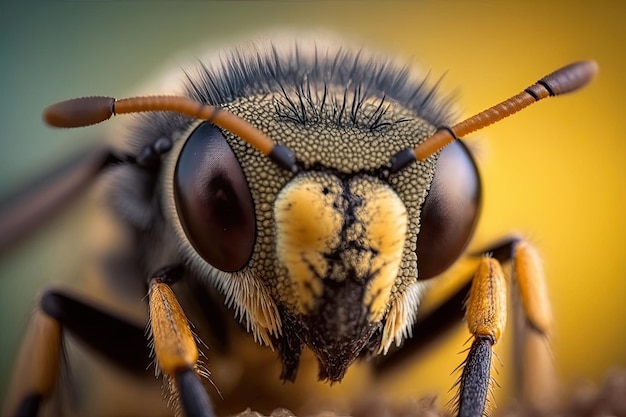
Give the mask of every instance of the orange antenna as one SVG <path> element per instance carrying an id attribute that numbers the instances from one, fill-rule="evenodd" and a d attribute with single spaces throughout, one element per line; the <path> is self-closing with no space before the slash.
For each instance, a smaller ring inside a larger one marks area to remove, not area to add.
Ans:
<path id="1" fill-rule="evenodd" d="M 85 97 L 68 100 L 50 106 L 44 110 L 44 119 L 47 124 L 57 127 L 81 127 L 102 122 L 108 119 L 113 115 L 145 112 L 166 111 L 174 112 L 210 122 L 233 133 L 287 170 L 294 172 L 297 170 L 295 157 L 289 149 L 282 145 L 278 145 L 264 133 L 240 117 L 222 108 L 201 103 L 187 97 L 169 96 L 149 96 L 118 99 L 107 97 Z"/>
<path id="2" fill-rule="evenodd" d="M 397 153 L 391 160 L 391 172 L 396 172 L 403 168 L 417 159 L 421 161 L 443 148 L 454 140 L 501 120 L 544 98 L 572 92 L 586 85 L 594 77 L 598 70 L 598 64 L 594 61 L 580 61 L 564 67 L 548 75 L 518 94 L 455 125 L 451 127 L 441 127 L 433 134 L 413 149 L 407 148 Z"/>

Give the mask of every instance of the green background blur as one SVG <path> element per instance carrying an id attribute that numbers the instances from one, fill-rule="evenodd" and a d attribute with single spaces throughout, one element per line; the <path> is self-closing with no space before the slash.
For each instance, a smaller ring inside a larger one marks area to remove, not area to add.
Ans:
<path id="1" fill-rule="evenodd" d="M 485 187 L 485 203 L 474 247 L 515 230 L 527 234 L 544 256 L 557 325 L 553 343 L 559 376 L 567 382 L 587 377 L 597 382 L 609 368 L 626 365 L 626 220 L 626 150 L 623 123 L 626 78 L 624 74 L 626 38 L 623 6 L 609 6 L 614 2 L 454 2 L 325 2 L 216 1 L 44 1 L 0 3 L 0 197 L 18 189 L 28 180 L 42 175 L 78 148 L 89 146 L 98 137 L 101 127 L 72 131 L 47 129 L 41 122 L 42 108 L 62 99 L 85 95 L 126 96 L 162 69 L 163 64 L 175 65 L 214 45 L 223 45 L 275 29 L 304 30 L 325 29 L 346 37 L 350 41 L 397 55 L 438 77 L 446 72 L 441 91 L 457 94 L 465 117 L 514 94 L 548 72 L 573 60 L 593 58 L 600 64 L 600 75 L 590 87 L 574 95 L 543 102 L 474 136 Z M 0 259 L 0 397 L 5 393 L 8 373 L 38 288 L 72 257 L 74 247 L 80 244 L 68 222 L 62 243 L 29 242 Z M 425 360 L 416 373 L 421 385 L 399 388 L 401 395 L 434 390 L 445 393 L 455 380 L 449 374 L 461 360 L 458 354 L 468 336 L 464 328 Z M 506 374 L 508 356 L 501 348 Z"/>

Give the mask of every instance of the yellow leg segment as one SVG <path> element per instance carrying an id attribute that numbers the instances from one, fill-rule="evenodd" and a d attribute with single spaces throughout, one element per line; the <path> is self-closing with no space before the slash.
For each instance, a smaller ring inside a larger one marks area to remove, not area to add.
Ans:
<path id="1" fill-rule="evenodd" d="M 547 293 L 545 277 L 542 267 L 540 258 L 536 250 L 527 241 L 520 241 L 515 247 L 514 265 L 516 280 L 524 312 L 531 326 L 537 331 L 548 336 L 552 326 L 552 316 L 549 299 Z"/>
<path id="2" fill-rule="evenodd" d="M 475 337 L 480 336 L 492 336 L 494 345 L 499 340 L 505 328 L 507 315 L 506 306 L 507 297 L 506 292 L 506 284 L 503 272 L 499 262 L 493 258 L 483 257 L 479 266 L 474 276 L 466 308 L 466 317 L 470 333 Z"/>
<path id="3" fill-rule="evenodd" d="M 166 284 L 161 282 L 153 282 L 150 288 L 149 299 L 150 316 L 155 355 L 161 370 L 172 378 L 177 371 L 184 369 L 194 368 L 199 357 L 197 346 L 189 325 L 187 318 L 170 287 Z"/>
<path id="4" fill-rule="evenodd" d="M 482 257 L 473 279 L 466 307 L 466 317 L 468 326 L 474 340 L 468 354 L 459 383 L 458 404 L 458 417 L 475 417 L 484 415 L 487 407 L 487 399 L 490 388 L 491 380 L 492 347 L 500 338 L 505 328 L 507 311 L 506 303 L 507 299 L 505 278 L 499 262 L 495 259 L 488 257 Z"/>
<path id="5" fill-rule="evenodd" d="M 517 312 L 519 317 L 516 323 L 515 330 L 516 358 L 518 393 L 526 402 L 543 411 L 549 411 L 552 406 L 556 405 L 555 400 L 558 396 L 558 384 L 548 339 L 552 331 L 552 315 L 546 287 L 546 282 L 539 255 L 533 246 L 528 242 L 521 240 L 515 246 L 513 272 L 520 303 Z"/>
<path id="6" fill-rule="evenodd" d="M 15 373 L 5 402 L 2 408 L 2 416 L 21 415 L 36 415 L 51 396 L 56 386 L 61 364 L 62 336 L 61 325 L 54 319 L 49 317 L 37 308 L 34 312 L 21 348 L 15 369 Z"/>
<path id="7" fill-rule="evenodd" d="M 170 387 L 175 390 L 175 394 L 185 416 L 214 417 L 213 408 L 196 371 L 199 354 L 195 339 L 186 316 L 169 285 L 159 278 L 154 278 L 150 281 L 149 300 L 149 307 L 151 327 L 156 358 L 159 369 L 167 375 L 171 382 Z"/>

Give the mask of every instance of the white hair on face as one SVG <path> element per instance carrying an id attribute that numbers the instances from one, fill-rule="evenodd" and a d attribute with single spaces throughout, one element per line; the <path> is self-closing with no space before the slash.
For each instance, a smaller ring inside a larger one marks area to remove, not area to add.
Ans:
<path id="1" fill-rule="evenodd" d="M 382 342 L 378 353 L 388 354 L 387 353 L 393 343 L 399 347 L 404 339 L 412 336 L 411 332 L 416 319 L 420 300 L 429 284 L 428 282 L 420 281 L 416 281 L 404 292 L 391 301 L 391 305 L 383 331 Z"/>

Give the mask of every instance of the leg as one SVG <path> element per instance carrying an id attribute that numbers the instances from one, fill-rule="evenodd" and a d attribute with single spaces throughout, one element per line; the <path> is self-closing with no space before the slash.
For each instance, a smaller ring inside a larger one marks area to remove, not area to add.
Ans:
<path id="1" fill-rule="evenodd" d="M 207 373 L 198 364 L 199 352 L 188 321 L 169 284 L 175 280 L 181 269 L 177 266 L 165 268 L 157 272 L 149 282 L 149 292 L 150 322 L 156 360 L 158 369 L 166 375 L 172 393 L 178 400 L 186 417 L 215 417 L 214 412 L 206 391 L 200 381 L 199 376 Z"/>
<path id="2" fill-rule="evenodd" d="M 48 290 L 41 298 L 40 307 L 34 314 L 18 360 L 15 377 L 1 415 L 37 416 L 57 387 L 58 376 L 62 367 L 62 333 L 67 330 L 83 343 L 89 346 L 116 365 L 128 371 L 147 374 L 150 363 L 150 352 L 143 327 L 135 325 L 102 309 L 82 301 L 78 297 L 56 290 Z M 186 318 L 173 293 L 166 282 L 170 282 L 165 272 L 150 280 L 150 313 L 155 355 L 160 370 L 170 378 L 172 390 L 178 398 L 186 416 L 214 416 L 207 394 L 197 374 L 199 368 L 197 364 L 198 351 Z"/>
<path id="3" fill-rule="evenodd" d="M 481 252 L 491 254 L 491 259 L 499 264 L 513 262 L 513 278 L 511 288 L 513 299 L 515 329 L 514 334 L 515 364 L 514 371 L 517 381 L 518 397 L 534 403 L 541 402 L 539 394 L 550 393 L 555 385 L 552 373 L 552 366 L 546 338 L 550 332 L 550 320 L 549 303 L 545 288 L 545 279 L 541 270 L 539 258 L 534 250 L 526 241 L 516 237 L 501 241 Z M 406 340 L 401 349 L 391 350 L 388 355 L 378 358 L 375 366 L 377 371 L 382 374 L 402 365 L 425 349 L 429 345 L 463 321 L 465 300 L 468 299 L 473 279 L 468 277 L 462 286 L 435 310 L 426 316 L 419 316 L 413 329 L 413 334 L 422 336 Z M 470 387 L 474 387 L 486 397 L 489 384 L 491 360 L 491 344 L 496 342 L 489 336 L 477 334 L 465 365 L 465 373 L 472 377 L 465 377 L 465 390 L 468 397 L 473 398 Z M 476 385 L 479 381 L 483 381 L 484 389 L 479 389 Z"/>
<path id="4" fill-rule="evenodd" d="M 551 318 L 550 307 L 539 257 L 534 248 L 527 242 L 519 238 L 509 240 L 491 249 L 494 259 L 482 258 L 480 266 L 475 274 L 467 305 L 466 315 L 469 329 L 475 339 L 470 350 L 461 378 L 459 399 L 460 415 L 480 415 L 478 405 L 470 406 L 469 398 L 476 398 L 476 392 L 481 392 L 485 400 L 490 382 L 491 352 L 490 346 L 496 343 L 503 331 L 506 319 L 505 294 L 505 283 L 499 260 L 513 259 L 511 292 L 514 303 L 514 315 L 515 323 L 514 342 L 515 370 L 518 396 L 521 400 L 534 406 L 544 408 L 548 407 L 556 385 L 547 340 L 551 327 Z"/>
<path id="5" fill-rule="evenodd" d="M 459 383 L 459 390 L 457 400 L 460 417 L 484 416 L 491 383 L 490 369 L 492 362 L 492 346 L 501 338 L 506 322 L 506 282 L 499 262 L 493 258 L 483 257 L 472 281 L 472 285 L 467 303 L 466 315 L 468 327 L 474 339 L 465 362 Z"/>
<path id="6" fill-rule="evenodd" d="M 535 408 L 547 411 L 553 406 L 558 385 L 549 343 L 549 339 L 552 329 L 552 316 L 540 259 L 534 248 L 526 241 L 517 241 L 514 249 L 513 284 L 512 292 L 514 303 L 514 348 L 516 384 L 518 395 L 526 403 Z"/>
<path id="7" fill-rule="evenodd" d="M 68 331 L 84 344 L 92 348 L 113 363 L 127 371 L 144 375 L 150 364 L 150 350 L 147 344 L 144 328 L 93 304 L 80 300 L 77 296 L 57 290 L 49 290 L 42 297 L 40 303 L 42 310 L 50 317 L 59 322 L 63 329 Z"/>
<path id="8" fill-rule="evenodd" d="M 21 347 L 8 395 L 2 408 L 2 415 L 11 416 L 37 416 L 44 406 L 45 400 L 49 398 L 54 391 L 58 378 L 61 365 L 62 345 L 62 333 L 60 324 L 38 309 L 33 312 L 25 338 Z"/>
<path id="9" fill-rule="evenodd" d="M 149 364 L 149 353 L 143 328 L 78 299 L 79 298 L 57 290 L 49 290 L 42 295 L 39 307 L 33 314 L 19 355 L 15 373 L 7 399 L 3 407 L 2 415 L 35 416 L 39 414 L 57 388 L 59 378 L 63 365 L 62 345 L 63 333 L 67 330 L 83 343 L 89 346 L 116 365 L 133 372 L 147 374 L 146 370 Z"/>
<path id="10" fill-rule="evenodd" d="M 463 322 L 465 315 L 465 307 L 472 283 L 472 275 L 462 278 L 462 285 L 433 311 L 426 315 L 418 315 L 412 331 L 412 335 L 419 335 L 404 341 L 400 349 L 392 348 L 388 354 L 377 358 L 375 368 L 378 373 L 383 374 L 392 370 L 399 366 L 403 366 L 414 357 L 424 350 L 432 343 L 443 337 Z M 502 264 L 512 260 L 513 254 L 513 247 L 520 239 L 507 239 L 473 256 L 479 256 L 483 253 L 490 253 L 492 258 L 497 260 Z"/>

